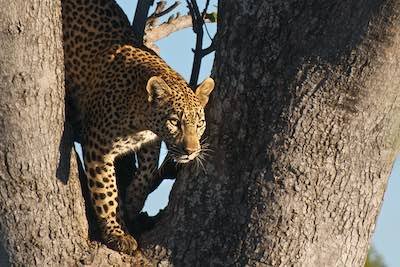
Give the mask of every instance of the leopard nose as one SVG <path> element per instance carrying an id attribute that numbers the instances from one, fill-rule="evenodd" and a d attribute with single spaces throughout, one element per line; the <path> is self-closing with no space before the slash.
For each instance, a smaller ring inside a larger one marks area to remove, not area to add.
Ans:
<path id="1" fill-rule="evenodd" d="M 184 136 L 183 143 L 184 151 L 188 154 L 186 155 L 191 155 L 196 152 L 198 152 L 200 148 L 200 144 L 198 139 L 197 139 L 195 134 L 188 134 L 188 133 Z"/>
<path id="2" fill-rule="evenodd" d="M 185 152 L 189 155 L 190 155 L 198 151 L 198 149 L 194 147 L 185 147 Z"/>

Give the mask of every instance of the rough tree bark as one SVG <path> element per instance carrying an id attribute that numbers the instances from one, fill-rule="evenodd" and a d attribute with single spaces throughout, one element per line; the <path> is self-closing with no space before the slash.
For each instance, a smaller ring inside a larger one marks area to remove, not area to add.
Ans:
<path id="1" fill-rule="evenodd" d="M 88 244 L 88 229 L 75 158 L 70 161 L 72 133 L 70 128 L 64 124 L 64 81 L 63 52 L 61 39 L 60 2 L 51 0 L 43 1 L 6 1 L 0 0 L 0 228 L 1 246 L 5 249 L 9 259 L 1 258 L 1 265 L 5 267 L 9 263 L 18 266 L 74 266 L 78 263 L 90 263 L 94 266 L 126 265 L 131 264 L 132 260 L 95 243 Z"/>
<path id="2" fill-rule="evenodd" d="M 79 236 L 85 236 L 87 229 L 81 197 L 79 181 L 71 178 L 67 185 L 69 162 L 69 153 L 66 153 L 67 144 L 62 143 L 64 124 L 63 55 L 62 51 L 59 1 L 37 1 L 0 1 L 0 147 L 0 222 L 2 242 L 8 253 L 12 264 L 29 266 L 59 263 L 73 264 L 76 257 L 76 247 L 87 247 L 87 243 Z M 72 166 L 75 174 L 77 165 Z M 64 140 L 68 140 L 68 136 L 64 136 Z M 50 254 L 55 258 L 48 258 Z"/>
<path id="3" fill-rule="evenodd" d="M 175 184 L 166 216 L 156 229 L 144 237 L 149 253 L 169 264 L 180 266 L 362 266 L 364 261 L 395 154 L 399 151 L 400 131 L 400 5 L 399 1 L 374 0 L 350 1 L 244 1 L 220 1 L 218 16 L 219 37 L 214 69 L 217 88 L 213 94 L 208 119 L 211 146 L 215 151 L 213 160 L 206 166 L 207 173 L 195 177 L 184 171 Z"/>
<path id="4" fill-rule="evenodd" d="M 233 0 L 219 3 L 219 34 L 214 72 L 218 87 L 212 98 L 208 119 L 209 139 L 214 149 L 213 160 L 206 165 L 207 173 L 193 176 L 188 168 L 182 172 L 173 189 L 169 206 L 154 230 L 142 236 L 140 243 L 148 254 L 165 266 L 362 266 L 394 156 L 399 149 L 400 115 L 399 97 L 400 71 L 400 1 L 379 0 L 349 1 L 247 1 Z M 2 243 L 14 264 L 29 266 L 71 266 L 77 264 L 99 266 L 135 264 L 128 258 L 97 245 L 94 249 L 87 242 L 87 226 L 74 159 L 68 179 L 68 128 L 64 129 L 64 104 L 59 1 L 0 1 L 0 220 Z"/>

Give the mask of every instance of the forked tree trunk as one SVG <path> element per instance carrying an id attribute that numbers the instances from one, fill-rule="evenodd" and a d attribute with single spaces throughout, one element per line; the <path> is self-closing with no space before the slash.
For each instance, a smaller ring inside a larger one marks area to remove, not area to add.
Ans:
<path id="1" fill-rule="evenodd" d="M 208 119 L 209 139 L 214 149 L 213 158 L 206 166 L 207 173 L 194 176 L 187 170 L 182 172 L 174 187 L 166 213 L 155 229 L 143 236 L 140 243 L 146 252 L 166 266 L 362 266 L 395 153 L 399 150 L 400 116 L 400 34 L 399 1 L 245 1 L 233 0 L 221 2 L 219 8 L 219 33 L 214 75 L 218 86 L 212 98 Z M 78 263 L 99 266 L 131 264 L 131 259 L 106 249 L 89 249 L 87 242 L 87 226 L 74 161 L 68 183 L 64 183 L 68 176 L 68 131 L 64 131 L 64 104 L 59 1 L 0 1 L 0 221 L 2 240 L 13 264 L 29 266 L 70 266 Z"/>
<path id="2" fill-rule="evenodd" d="M 362 266 L 364 261 L 395 155 L 399 148 L 400 134 L 400 1 L 244 1 L 220 1 L 218 23 L 218 43 L 214 69 L 217 88 L 213 94 L 208 118 L 211 144 L 214 149 L 214 157 L 206 167 L 208 173 L 196 176 L 184 174 L 177 180 L 168 209 L 169 214 L 156 230 L 146 236 L 150 250 L 157 244 L 154 255 L 178 266 Z"/>

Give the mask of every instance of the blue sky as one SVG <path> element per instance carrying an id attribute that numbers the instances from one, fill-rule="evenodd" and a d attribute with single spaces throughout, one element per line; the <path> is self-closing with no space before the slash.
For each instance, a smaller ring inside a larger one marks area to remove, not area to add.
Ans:
<path id="1" fill-rule="evenodd" d="M 400 214 L 399 210 L 400 198 L 400 156 L 396 161 L 390 177 L 388 187 L 385 196 L 383 206 L 380 213 L 372 242 L 380 254 L 382 254 L 388 267 L 400 267 L 400 253 L 398 252 L 400 244 Z M 193 55 L 190 49 L 194 47 L 194 35 L 191 29 L 185 29 L 174 34 L 156 43 L 160 48 L 161 56 L 176 70 L 189 81 Z M 168 195 L 174 181 L 166 180 L 160 186 L 149 198 L 145 205 L 144 210 L 150 214 L 155 215 L 159 209 L 165 207 L 168 201 Z M 128 16 L 131 21 L 137 1 L 131 0 L 116 0 Z M 203 60 L 200 76 L 200 81 L 206 77 L 210 75 L 214 54 L 211 54 Z M 208 25 L 209 30 L 212 35 L 216 32 L 216 25 Z M 186 13 L 184 4 L 181 4 L 181 14 Z M 205 37 L 204 46 L 206 47 L 211 42 Z M 214 9 L 217 1 L 211 1 L 211 8 Z M 198 1 L 200 8 L 205 1 Z M 171 4 L 173 1 L 167 1 Z"/>

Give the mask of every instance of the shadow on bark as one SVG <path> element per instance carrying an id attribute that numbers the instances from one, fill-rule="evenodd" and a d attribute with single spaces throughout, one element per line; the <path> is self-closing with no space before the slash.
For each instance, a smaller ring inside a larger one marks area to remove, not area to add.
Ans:
<path id="1" fill-rule="evenodd" d="M 352 60 L 357 60 L 351 55 L 363 41 L 373 39 L 383 43 L 388 36 L 381 29 L 371 28 L 375 18 L 385 18 L 391 14 L 380 14 L 390 12 L 391 9 L 383 5 L 384 1 L 366 0 L 364 1 L 352 1 L 336 2 L 326 1 L 322 3 L 318 1 L 302 1 L 290 10 L 278 12 L 271 14 L 266 13 L 264 17 L 277 17 L 276 22 L 280 24 L 279 28 L 255 28 L 247 18 L 243 18 L 243 25 L 238 26 L 240 31 L 238 37 L 250 35 L 255 38 L 248 41 L 245 48 L 249 51 L 247 58 L 257 58 L 261 52 L 266 55 L 267 74 L 271 76 L 270 82 L 262 92 L 257 91 L 259 80 L 249 77 L 244 83 L 257 92 L 257 97 L 261 97 L 270 106 L 269 110 L 274 117 L 270 118 L 263 118 L 265 123 L 275 122 L 283 112 L 290 104 L 298 79 L 297 74 L 299 69 L 305 65 L 314 66 L 324 64 L 334 67 L 349 67 L 346 71 L 350 71 Z M 358 100 L 362 92 L 353 90 L 347 87 L 349 97 L 343 108 L 349 109 L 351 112 L 355 112 L 354 105 Z M 243 60 L 244 69 L 254 69 L 253 60 Z M 256 120 L 261 114 L 257 114 L 255 109 L 253 114 L 248 115 Z M 231 26 L 242 22 L 228 21 Z M 304 72 L 304 76 L 308 74 L 309 69 Z M 253 34 L 255 29 L 257 29 L 258 34 Z M 237 39 L 239 44 L 244 42 Z M 331 73 L 327 73 L 328 78 Z"/>
<path id="2" fill-rule="evenodd" d="M 7 267 L 11 266 L 9 260 L 8 255 L 5 250 L 3 246 L 0 243 L 0 266 Z"/>
<path id="3" fill-rule="evenodd" d="M 59 150 L 59 159 L 56 173 L 56 177 L 65 184 L 67 184 L 70 173 L 70 164 L 71 152 L 73 149 L 73 131 L 68 122 L 64 123 L 64 128 L 60 143 Z M 78 161 L 79 163 L 79 159 L 77 159 Z"/>

